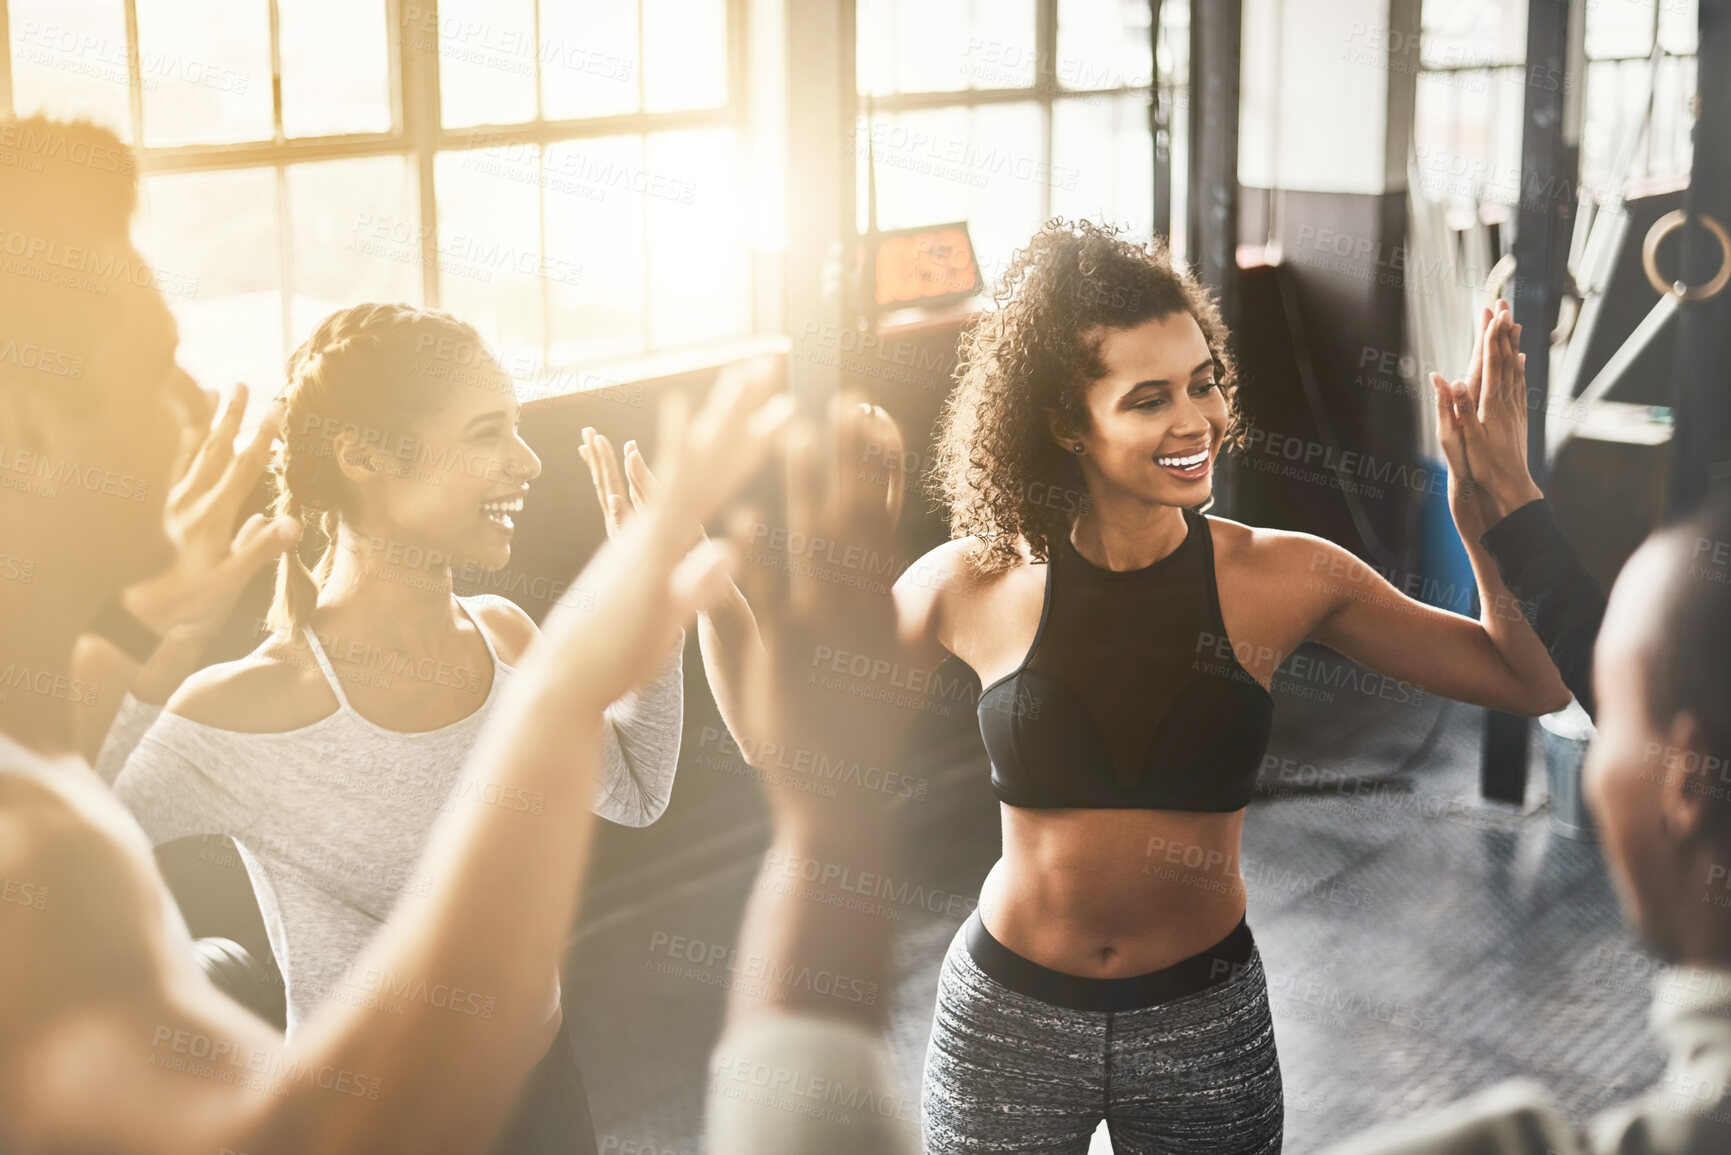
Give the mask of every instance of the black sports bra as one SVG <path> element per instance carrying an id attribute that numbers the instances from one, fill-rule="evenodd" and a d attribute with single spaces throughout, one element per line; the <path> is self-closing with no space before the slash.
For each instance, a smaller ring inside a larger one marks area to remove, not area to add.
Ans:
<path id="1" fill-rule="evenodd" d="M 1100 569 L 1081 556 L 1065 533 L 1052 547 L 1042 614 L 1032 648 L 1018 669 L 994 682 L 981 693 L 977 711 L 998 800 L 1017 807 L 1139 809 L 1229 812 L 1248 805 L 1269 738 L 1273 708 L 1271 696 L 1236 659 L 1224 628 L 1215 579 L 1212 534 L 1204 516 L 1186 509 L 1187 536 L 1175 551 L 1144 569 L 1122 572 Z"/>

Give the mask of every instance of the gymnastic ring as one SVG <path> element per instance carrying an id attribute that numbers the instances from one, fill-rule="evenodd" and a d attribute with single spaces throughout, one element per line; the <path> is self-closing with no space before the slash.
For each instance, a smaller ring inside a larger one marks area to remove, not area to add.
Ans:
<path id="1" fill-rule="evenodd" d="M 1644 269 L 1651 284 L 1661 295 L 1672 294 L 1682 301 L 1706 300 L 1718 294 L 1731 280 L 1731 236 L 1719 222 L 1705 213 L 1695 213 L 1696 219 L 1712 233 L 1721 247 L 1722 257 L 1720 268 L 1712 279 L 1700 285 L 1691 286 L 1679 281 L 1668 285 L 1657 268 L 1657 247 L 1664 237 L 1685 223 L 1690 215 L 1681 209 L 1665 213 L 1651 227 L 1643 243 L 1642 256 Z"/>

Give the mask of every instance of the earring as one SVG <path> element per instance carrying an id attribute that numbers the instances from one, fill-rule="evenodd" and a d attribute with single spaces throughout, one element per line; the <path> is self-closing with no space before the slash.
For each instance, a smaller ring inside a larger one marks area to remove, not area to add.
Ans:
<path id="1" fill-rule="evenodd" d="M 1073 449 L 1076 455 L 1080 455 L 1085 451 L 1082 443 L 1079 441 L 1073 444 Z"/>

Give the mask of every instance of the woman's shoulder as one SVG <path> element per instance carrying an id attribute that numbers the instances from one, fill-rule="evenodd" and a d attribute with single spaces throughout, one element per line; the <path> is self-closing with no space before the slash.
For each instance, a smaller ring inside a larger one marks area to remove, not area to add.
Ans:
<path id="1" fill-rule="evenodd" d="M 1045 568 L 1034 559 L 1027 543 L 1019 539 L 1014 557 L 1004 556 L 976 535 L 949 540 L 926 553 L 906 569 L 894 584 L 899 630 L 903 640 L 920 659 L 936 662 L 943 655 L 931 647 L 938 645 L 951 652 L 967 638 L 978 635 L 985 624 L 1031 612 L 1037 618 L 1045 581 Z"/>
<path id="2" fill-rule="evenodd" d="M 1211 530 L 1217 565 L 1248 569 L 1269 576 L 1302 577 L 1322 572 L 1356 560 L 1350 552 L 1330 541 L 1310 533 L 1254 526 L 1210 514 L 1204 518 Z"/>
<path id="3" fill-rule="evenodd" d="M 515 665 L 539 635 L 538 627 L 528 613 L 509 599 L 495 594 L 476 594 L 459 599 L 480 628 L 486 632 L 500 661 L 507 665 Z"/>
<path id="4" fill-rule="evenodd" d="M 973 596 L 1000 583 L 1012 574 L 1036 563 L 1027 541 L 1017 538 L 1014 558 L 992 549 L 986 541 L 975 534 L 944 542 L 925 553 L 904 571 L 898 585 L 909 584 L 933 590 L 939 595 Z"/>
<path id="5" fill-rule="evenodd" d="M 296 646 L 281 634 L 272 636 L 244 658 L 207 666 L 186 679 L 170 699 L 164 712 L 211 728 L 246 733 L 273 733 L 297 729 L 320 720 L 335 711 L 339 703 L 306 643 Z"/>

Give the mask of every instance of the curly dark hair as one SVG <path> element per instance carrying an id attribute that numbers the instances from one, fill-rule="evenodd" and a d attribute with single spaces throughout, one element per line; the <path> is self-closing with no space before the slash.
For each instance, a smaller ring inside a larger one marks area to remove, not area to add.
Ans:
<path id="1" fill-rule="evenodd" d="M 1056 218 L 1044 225 L 1012 259 L 994 293 L 997 309 L 983 313 L 962 338 L 955 384 L 941 413 L 929 489 L 949 509 L 952 537 L 977 536 L 985 546 L 970 560 L 984 572 L 999 572 L 1019 559 L 1018 538 L 1026 540 L 1035 559 L 1043 560 L 1085 504 L 1085 487 L 1078 464 L 1054 443 L 1044 412 L 1057 411 L 1062 433 L 1077 435 L 1086 427 L 1085 389 L 1106 372 L 1099 355 L 1102 329 L 1124 329 L 1184 312 L 1195 318 L 1207 343 L 1230 413 L 1223 448 L 1240 446 L 1248 424 L 1236 396 L 1236 366 L 1227 348 L 1228 332 L 1208 289 L 1187 272 L 1174 267 L 1167 242 L 1158 236 L 1144 247 L 1120 238 L 1118 228 Z M 1057 500 L 1066 493 L 1084 495 L 1080 501 Z"/>

